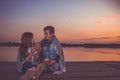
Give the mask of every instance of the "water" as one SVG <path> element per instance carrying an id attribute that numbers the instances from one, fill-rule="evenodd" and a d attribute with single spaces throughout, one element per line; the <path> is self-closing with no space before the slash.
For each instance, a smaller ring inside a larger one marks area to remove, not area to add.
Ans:
<path id="1" fill-rule="evenodd" d="M 68 61 L 120 61 L 120 49 L 116 49 L 104 48 L 64 48 L 65 56 L 65 60 Z"/>
<path id="2" fill-rule="evenodd" d="M 68 48 L 63 48 L 65 57 L 65 61 L 120 61 L 120 49 L 116 49 L 104 48 L 81 48 L 77 47 L 76 49 L 76 47 L 70 48 L 66 47 Z M 0 47 L 0 61 L 16 61 L 18 47 L 10 47 L 12 48 L 6 47 Z"/>

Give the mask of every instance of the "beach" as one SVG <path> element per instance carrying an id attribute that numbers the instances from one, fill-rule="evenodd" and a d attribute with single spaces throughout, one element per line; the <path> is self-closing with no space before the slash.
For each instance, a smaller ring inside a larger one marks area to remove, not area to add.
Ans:
<path id="1" fill-rule="evenodd" d="M 77 62 L 66 62 L 66 64 L 67 72 L 61 75 L 55 75 L 48 73 L 43 73 L 39 78 L 39 80 L 120 80 L 120 61 L 81 61 Z M 21 74 L 17 72 L 16 63 L 14 62 L 0 62 L 0 80 L 16 80 L 23 74 Z"/>

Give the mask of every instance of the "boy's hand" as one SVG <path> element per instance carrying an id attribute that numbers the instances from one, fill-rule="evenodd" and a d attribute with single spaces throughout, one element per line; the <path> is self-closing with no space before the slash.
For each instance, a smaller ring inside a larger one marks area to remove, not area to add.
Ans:
<path id="1" fill-rule="evenodd" d="M 51 65 L 57 61 L 54 60 L 46 60 L 48 61 L 44 60 L 44 64 L 48 66 L 49 65 Z"/>
<path id="2" fill-rule="evenodd" d="M 51 65 L 56 62 L 55 60 L 51 60 L 49 64 L 50 65 Z"/>

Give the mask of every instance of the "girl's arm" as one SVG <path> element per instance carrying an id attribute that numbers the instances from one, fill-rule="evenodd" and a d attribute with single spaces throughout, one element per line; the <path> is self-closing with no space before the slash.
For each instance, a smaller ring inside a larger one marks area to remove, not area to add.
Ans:
<path id="1" fill-rule="evenodd" d="M 30 51 L 29 55 L 26 57 L 26 61 L 32 60 L 31 59 L 33 55 L 36 59 L 35 59 L 36 61 L 39 56 L 39 52 L 41 51 L 41 47 L 40 44 L 36 44 L 34 48 Z M 35 53 L 34 55 L 35 51 L 37 51 L 36 55 Z"/>
<path id="2" fill-rule="evenodd" d="M 26 61 L 30 61 L 33 55 L 33 54 L 35 51 L 36 50 L 32 49 L 29 54 L 25 59 Z"/>
<path id="3" fill-rule="evenodd" d="M 33 55 L 34 57 L 34 61 L 37 62 L 39 58 L 39 52 L 37 52 Z"/>

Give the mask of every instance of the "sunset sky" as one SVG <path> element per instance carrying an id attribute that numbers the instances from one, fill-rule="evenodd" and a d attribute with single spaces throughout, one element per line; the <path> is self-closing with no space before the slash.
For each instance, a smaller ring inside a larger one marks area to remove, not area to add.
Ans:
<path id="1" fill-rule="evenodd" d="M 21 36 L 23 32 L 33 32 L 34 34 L 35 40 L 37 41 L 41 40 L 42 37 L 43 39 L 43 30 L 42 30 L 45 26 L 50 25 L 54 26 L 56 30 L 56 34 L 60 41 L 66 43 L 114 43 L 120 43 L 120 0 L 18 0 L 0 0 L 0 42 L 5 41 L 10 41 L 15 42 L 13 41 L 19 42 Z"/>

